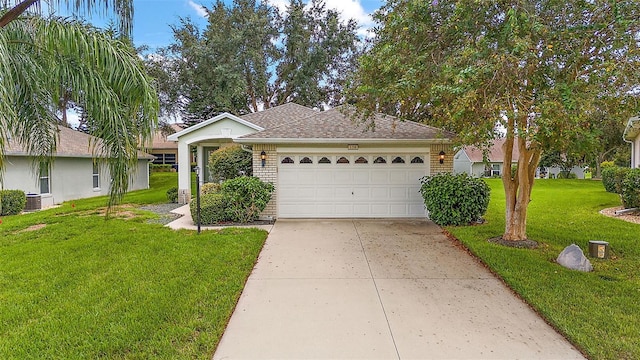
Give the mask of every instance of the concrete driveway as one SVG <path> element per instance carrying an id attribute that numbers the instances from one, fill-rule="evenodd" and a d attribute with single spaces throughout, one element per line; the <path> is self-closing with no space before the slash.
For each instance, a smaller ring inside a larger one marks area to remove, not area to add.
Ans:
<path id="1" fill-rule="evenodd" d="M 278 220 L 270 234 L 213 359 L 583 359 L 581 354 L 488 271 L 465 252 L 452 244 L 434 223 L 424 220 Z"/>

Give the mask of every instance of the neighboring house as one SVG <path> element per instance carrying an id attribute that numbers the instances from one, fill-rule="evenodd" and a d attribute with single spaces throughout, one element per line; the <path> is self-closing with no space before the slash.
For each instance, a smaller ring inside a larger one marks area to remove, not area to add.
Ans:
<path id="1" fill-rule="evenodd" d="M 492 146 L 484 151 L 479 148 L 471 146 L 465 147 L 460 150 L 454 155 L 454 174 L 464 173 L 476 177 L 498 177 L 502 175 L 504 154 L 503 149 L 504 139 L 498 139 L 493 142 Z M 514 145 L 513 153 L 512 164 L 516 165 L 519 158 L 518 148 Z"/>
<path id="2" fill-rule="evenodd" d="M 484 151 L 477 147 L 472 146 L 464 147 L 455 154 L 454 159 L 454 174 L 464 173 L 476 177 L 498 177 L 502 176 L 504 155 L 503 146 L 506 139 L 502 138 L 494 140 L 493 144 Z M 556 178 L 561 171 L 561 167 L 538 168 L 537 177 L 546 178 Z M 577 178 L 584 179 L 585 176 L 583 168 L 576 166 L 571 169 L 571 173 L 576 174 Z M 514 143 L 512 161 L 512 166 L 516 166 L 519 159 L 519 151 Z"/>
<path id="3" fill-rule="evenodd" d="M 155 157 L 153 164 L 159 164 L 178 165 L 178 145 L 176 142 L 167 140 L 168 134 L 163 133 L 161 130 L 157 130 L 154 135 L 151 146 L 151 147 L 146 151 Z M 174 133 L 184 130 L 185 125 L 180 123 L 169 124 Z"/>
<path id="4" fill-rule="evenodd" d="M 41 207 L 45 208 L 65 201 L 108 194 L 111 180 L 107 166 L 95 165 L 89 145 L 90 141 L 95 141 L 96 139 L 84 133 L 60 126 L 56 153 L 49 169 L 44 169 L 39 174 L 34 170 L 32 159 L 16 141 L 9 141 L 5 150 L 5 168 L 1 189 L 21 190 L 28 194 L 36 194 L 40 196 Z M 139 152 L 138 167 L 130 179 L 129 190 L 147 189 L 149 185 L 149 162 L 154 158 L 147 154 Z"/>
<path id="5" fill-rule="evenodd" d="M 426 175 L 452 171 L 452 133 L 413 122 L 403 122 L 393 117 L 379 115 L 375 117 L 375 131 L 369 131 L 366 126 L 356 124 L 339 109 L 319 111 L 291 103 L 246 115 L 240 117 L 225 113 L 167 137 L 178 142 L 179 160 L 187 159 L 193 148 L 197 154 L 197 166 L 203 170 L 201 182 L 208 181 L 207 162 L 209 154 L 218 148 L 237 142 L 253 154 L 253 175 L 274 184 L 276 189 L 269 204 L 263 213 L 261 218 L 424 217 L 426 213 L 423 200 L 419 192 L 421 178 Z M 186 203 L 191 197 L 189 168 L 181 167 L 179 171 L 179 201 Z"/>
<path id="6" fill-rule="evenodd" d="M 629 119 L 623 134 L 623 139 L 627 142 L 631 144 L 631 168 L 636 168 L 640 167 L 640 117 L 633 117 Z"/>

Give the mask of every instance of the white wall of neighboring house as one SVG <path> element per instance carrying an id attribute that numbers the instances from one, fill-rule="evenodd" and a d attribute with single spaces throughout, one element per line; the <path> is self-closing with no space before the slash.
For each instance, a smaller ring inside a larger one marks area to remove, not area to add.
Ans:
<path id="1" fill-rule="evenodd" d="M 640 136 L 638 136 L 632 141 L 631 152 L 631 168 L 640 168 Z"/>
<path id="2" fill-rule="evenodd" d="M 6 156 L 6 166 L 2 183 L 2 189 L 21 190 L 28 194 L 40 194 L 43 208 L 66 201 L 103 195 L 107 195 L 109 191 L 110 178 L 107 166 L 98 166 L 98 187 L 94 189 L 93 159 L 86 157 L 59 157 L 54 160 L 49 173 L 49 179 L 50 193 L 40 193 L 40 175 L 34 170 L 31 160 L 25 156 Z M 139 159 L 136 171 L 131 174 L 129 190 L 147 189 L 149 185 L 149 159 Z"/>

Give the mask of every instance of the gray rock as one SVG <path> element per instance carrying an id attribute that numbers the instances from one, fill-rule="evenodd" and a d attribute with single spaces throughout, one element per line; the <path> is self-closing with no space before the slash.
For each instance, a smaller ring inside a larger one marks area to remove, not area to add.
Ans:
<path id="1" fill-rule="evenodd" d="M 564 249 L 559 255 L 557 259 L 557 263 L 569 269 L 581 271 L 585 272 L 589 272 L 593 270 L 593 267 L 589 260 L 586 258 L 582 250 L 578 245 L 572 244 Z"/>

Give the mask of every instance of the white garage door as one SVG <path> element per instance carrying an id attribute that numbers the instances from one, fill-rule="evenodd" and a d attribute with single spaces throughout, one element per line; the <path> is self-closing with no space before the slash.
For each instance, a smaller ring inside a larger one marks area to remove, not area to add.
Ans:
<path id="1" fill-rule="evenodd" d="M 322 155 L 284 154 L 279 155 L 278 182 L 278 216 L 285 218 L 305 218 L 376 217 L 424 217 L 426 213 L 422 197 L 419 192 L 420 184 L 419 179 L 429 173 L 429 163 L 427 154 L 394 154 Z"/>

